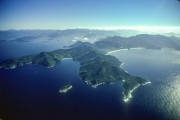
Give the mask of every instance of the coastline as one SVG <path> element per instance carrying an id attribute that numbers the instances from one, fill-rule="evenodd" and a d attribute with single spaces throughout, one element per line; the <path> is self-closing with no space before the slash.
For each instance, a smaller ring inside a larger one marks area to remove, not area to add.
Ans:
<path id="1" fill-rule="evenodd" d="M 72 59 L 74 58 L 62 58 L 62 60 L 65 60 Z"/>
<path id="2" fill-rule="evenodd" d="M 123 95 L 124 95 L 123 101 L 127 103 L 127 101 L 128 103 L 131 98 L 132 98 L 132 94 L 135 90 L 136 89 L 141 85 L 139 83 L 138 85 L 133 88 L 133 89 L 128 92 L 128 95 L 125 95 L 123 91 Z M 125 89 L 124 90 L 125 92 Z"/>
<path id="3" fill-rule="evenodd" d="M 67 86 L 63 86 L 59 91 L 61 93 L 67 93 L 71 88 L 72 90 L 72 85 L 65 85 Z"/>
<path id="4" fill-rule="evenodd" d="M 90 82 L 86 81 L 84 82 L 87 84 L 92 86 L 90 87 L 96 88 L 101 85 L 105 84 L 105 82 L 99 83 L 95 85 L 92 85 Z"/>
<path id="5" fill-rule="evenodd" d="M 123 88 L 124 89 L 123 94 L 124 96 L 123 101 L 127 103 L 128 101 L 129 103 L 129 101 L 132 97 L 132 93 L 139 87 L 142 85 L 144 85 L 142 86 L 152 83 L 149 81 L 146 82 L 142 84 L 139 84 L 132 89 L 128 92 L 128 95 L 125 95 L 124 93 L 125 89 Z M 122 81 L 125 82 L 125 80 Z"/>
<path id="6" fill-rule="evenodd" d="M 126 49 L 128 48 L 114 50 L 106 53 L 106 55 L 108 55 L 112 53 L 120 51 L 133 50 L 138 50 L 147 49 L 142 47 L 138 47 L 136 48 L 132 48 Z"/>
<path id="7" fill-rule="evenodd" d="M 129 49 L 116 49 L 118 50 L 114 50 L 106 53 L 105 55 L 108 55 L 112 53 L 120 51 L 125 51 Z"/>
<path id="8" fill-rule="evenodd" d="M 8 69 L 14 69 L 18 67 L 21 67 L 27 64 L 32 64 L 32 62 L 28 62 L 30 63 L 27 63 L 19 65 L 14 65 L 10 67 L 2 66 L 0 66 L 0 70 L 1 68 Z"/>
<path id="9" fill-rule="evenodd" d="M 57 63 L 52 64 L 51 66 L 45 67 L 47 68 L 51 68 Z"/>

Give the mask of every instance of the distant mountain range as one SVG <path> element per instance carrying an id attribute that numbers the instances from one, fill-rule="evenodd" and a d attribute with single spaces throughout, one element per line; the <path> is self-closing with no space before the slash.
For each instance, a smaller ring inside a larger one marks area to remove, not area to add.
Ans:
<path id="1" fill-rule="evenodd" d="M 160 35 L 148 34 L 144 34 L 148 32 L 146 32 L 133 30 L 105 30 L 85 29 L 67 29 L 65 30 L 12 30 L 0 31 L 0 42 L 12 41 L 19 42 L 24 42 L 43 41 L 66 41 L 67 44 L 64 45 L 71 45 L 78 41 L 89 42 L 93 43 L 100 40 L 100 41 L 103 40 L 105 45 L 105 41 L 107 42 L 112 40 L 114 40 L 110 43 L 113 44 L 112 42 L 117 42 L 125 47 L 139 47 L 140 43 L 141 45 L 143 40 L 143 44 L 145 47 L 145 44 L 153 44 L 148 42 L 152 41 L 155 45 L 154 41 L 165 46 L 173 46 L 173 48 L 175 43 L 176 45 L 176 40 L 179 38 L 173 37 L 170 36 L 180 36 L 179 34 L 175 33 L 168 33 Z M 99 47 L 106 47 L 102 45 L 102 42 L 98 42 L 95 44 Z M 132 40 L 134 43 L 134 45 L 131 45 Z M 153 45 L 154 49 L 158 46 Z M 148 40 L 144 44 L 145 41 L 144 40 Z M 168 41 L 172 41 L 173 42 L 168 42 Z M 169 45 L 164 45 L 164 44 L 168 44 Z M 118 47 L 120 46 L 115 45 Z"/>
<path id="2" fill-rule="evenodd" d="M 75 41 L 75 42 L 79 40 L 82 41 L 88 41 L 86 40 L 97 41 L 99 39 L 105 38 L 105 37 L 109 36 L 120 35 L 121 33 L 120 31 L 116 31 L 112 30 L 112 31 L 103 30 L 99 30 L 81 29 L 68 29 L 66 30 L 14 30 L 0 31 L 0 41 L 5 40 L 10 40 L 14 41 L 18 40 L 20 42 L 27 42 L 31 40 L 34 40 L 34 38 L 40 39 L 43 38 L 45 40 L 60 40 Z M 25 38 L 27 39 L 25 41 L 21 41 Z M 19 39 L 23 39 L 20 41 L 19 40 Z M 27 40 L 28 38 L 28 41 Z"/>
<path id="3" fill-rule="evenodd" d="M 169 37 L 161 35 L 155 35 L 142 34 L 138 35 L 126 38 L 126 37 L 117 36 L 109 37 L 106 38 L 98 41 L 94 43 L 94 46 L 100 49 L 124 49 L 137 48 L 142 47 L 140 48 L 154 49 L 171 48 L 178 50 L 180 50 L 180 38 L 174 37 Z"/>
<path id="4" fill-rule="evenodd" d="M 62 61 L 63 58 L 73 58 L 73 60 L 79 61 L 81 65 L 79 73 L 80 77 L 89 84 L 96 87 L 101 84 L 110 84 L 120 79 L 123 83 L 124 93 L 124 101 L 128 101 L 131 96 L 131 93 L 137 86 L 149 83 L 149 81 L 139 77 L 133 76 L 127 73 L 120 67 L 121 63 L 118 59 L 112 56 L 106 54 L 108 51 L 120 49 L 142 48 L 153 49 L 172 48 L 180 51 L 180 38 L 174 37 L 173 36 L 169 37 L 161 35 L 140 34 L 135 36 L 128 37 L 116 36 L 109 36 L 105 38 L 98 40 L 93 43 L 89 42 L 89 38 L 82 42 L 80 39 L 77 39 L 77 42 L 71 45 L 66 47 L 66 49 L 59 49 L 49 52 L 42 52 L 38 54 L 33 55 L 29 55 L 18 58 L 7 59 L 7 60 L 0 62 L 0 68 L 4 67 L 5 68 L 11 68 L 11 69 L 28 64 L 37 64 L 42 65 L 47 67 L 51 67 L 55 64 Z M 91 32 L 88 30 L 69 30 L 61 32 L 53 32 L 45 31 L 49 33 L 33 35 L 26 37 L 26 36 L 19 38 L 14 39 L 19 42 L 30 42 L 30 39 L 38 39 L 38 37 L 49 36 L 53 39 L 58 37 L 56 36 L 66 36 L 74 34 L 76 36 L 82 34 L 83 32 L 87 33 Z"/>
<path id="5" fill-rule="evenodd" d="M 124 49 L 139 48 L 156 49 L 171 48 L 176 50 L 180 50 L 180 38 L 174 37 L 169 37 L 161 35 L 155 35 L 142 34 L 138 35 L 126 38 L 126 37 L 117 36 L 113 36 L 102 39 L 93 43 L 94 44 L 87 42 L 83 42 L 79 41 L 69 47 L 75 47 L 82 46 L 87 45 L 85 46 L 90 46 L 95 48 L 100 49 L 106 52 L 108 51 L 120 49 Z"/>

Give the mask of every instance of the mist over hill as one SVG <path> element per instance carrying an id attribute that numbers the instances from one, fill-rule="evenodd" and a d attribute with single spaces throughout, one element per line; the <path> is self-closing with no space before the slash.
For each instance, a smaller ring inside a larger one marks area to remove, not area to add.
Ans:
<path id="1" fill-rule="evenodd" d="M 175 37 L 173 36 L 169 37 L 161 35 L 155 35 L 142 34 L 134 36 L 133 36 L 126 38 L 127 37 L 116 36 L 108 37 L 104 39 L 98 41 L 94 43 L 95 46 L 101 49 L 122 49 L 139 48 L 156 49 L 168 48 L 172 48 L 178 50 L 180 50 L 180 38 Z"/>
<path id="2" fill-rule="evenodd" d="M 155 31 L 129 30 L 113 30 L 87 29 L 67 29 L 65 30 L 10 30 L 0 31 L 0 42 L 11 41 L 23 42 L 42 41 L 59 41 L 64 42 L 65 40 L 67 44 L 66 45 L 74 44 L 75 42 L 80 41 L 90 42 L 92 43 L 102 39 L 108 38 L 106 37 L 110 36 L 117 36 L 128 37 L 135 36 L 141 34 L 147 34 L 156 35 L 157 33 L 162 35 L 169 36 L 167 37 L 173 36 L 180 37 L 180 34 L 176 32 L 167 31 L 161 32 Z"/>

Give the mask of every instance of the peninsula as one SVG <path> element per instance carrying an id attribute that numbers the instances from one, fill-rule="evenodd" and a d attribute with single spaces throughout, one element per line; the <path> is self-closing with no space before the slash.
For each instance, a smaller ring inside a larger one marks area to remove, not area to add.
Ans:
<path id="1" fill-rule="evenodd" d="M 50 68 L 48 67 L 53 67 L 53 65 L 57 63 L 62 61 L 65 58 L 71 58 L 76 61 L 80 61 L 80 67 L 79 74 L 82 80 L 83 80 L 88 84 L 92 85 L 92 87 L 97 87 L 98 85 L 105 84 L 111 84 L 116 81 L 123 81 L 122 85 L 124 89 L 124 101 L 126 102 L 131 98 L 131 94 L 133 90 L 137 87 L 148 83 L 150 82 L 140 77 L 133 76 L 124 71 L 120 66 L 123 63 L 113 56 L 109 55 L 107 55 L 103 52 L 92 46 L 88 44 L 83 44 L 81 45 L 73 46 L 68 49 L 60 49 L 49 52 L 42 52 L 36 55 L 31 55 L 25 56 L 18 58 L 14 58 L 10 59 L 0 62 L 0 68 L 13 69 L 20 66 L 27 64 L 41 65 Z M 60 92 L 63 91 L 67 91 L 65 90 L 60 90 Z M 66 87 L 70 89 L 70 86 Z"/>

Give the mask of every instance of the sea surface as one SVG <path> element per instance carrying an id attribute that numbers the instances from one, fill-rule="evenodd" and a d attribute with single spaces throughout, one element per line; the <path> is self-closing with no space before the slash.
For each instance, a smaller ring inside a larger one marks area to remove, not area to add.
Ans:
<path id="1" fill-rule="evenodd" d="M 112 85 L 102 85 L 97 88 L 93 88 L 85 83 L 78 75 L 80 66 L 79 62 L 68 59 L 64 60 L 60 63 L 56 64 L 53 68 L 48 68 L 38 65 L 27 65 L 10 70 L 11 69 L 0 69 L 0 119 L 7 120 L 121 120 L 176 120 L 180 119 L 180 66 L 179 62 L 180 58 L 180 52 L 170 49 L 155 50 L 139 49 L 132 49 L 128 50 L 122 50 L 110 53 L 120 59 L 124 64 L 121 66 L 129 73 L 136 76 L 140 76 L 152 82 L 150 84 L 139 87 L 132 94 L 132 99 L 127 103 L 124 102 L 122 92 L 123 91 L 120 81 Z M 45 47 L 44 43 L 40 44 L 28 43 L 0 43 L 0 61 L 12 57 L 16 57 L 29 54 L 34 54 L 46 50 L 48 51 L 59 48 L 56 45 L 49 47 Z M 73 88 L 68 93 L 64 94 L 58 92 L 61 87 L 68 84 L 72 84 Z"/>

